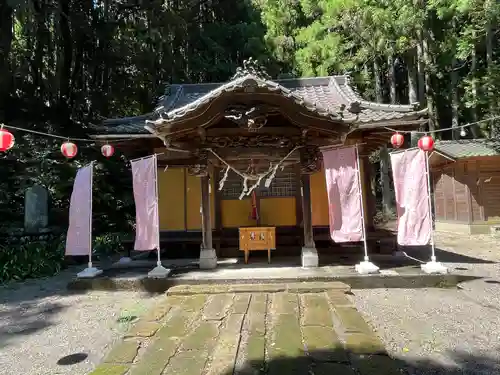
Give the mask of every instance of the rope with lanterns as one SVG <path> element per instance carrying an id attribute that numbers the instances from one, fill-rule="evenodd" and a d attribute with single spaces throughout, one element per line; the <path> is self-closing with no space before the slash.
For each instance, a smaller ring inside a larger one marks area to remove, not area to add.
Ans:
<path id="1" fill-rule="evenodd" d="M 425 135 L 418 140 L 417 146 L 423 151 L 432 151 L 434 146 L 434 140 L 431 136 L 427 135 Z M 404 143 L 404 137 L 402 133 L 396 132 L 391 137 L 390 141 L 393 147 L 396 148 L 400 148 Z"/>
<path id="2" fill-rule="evenodd" d="M 432 131 L 400 131 L 387 127 L 384 128 L 395 133 L 391 137 L 390 142 L 394 148 L 400 148 L 404 143 L 404 134 L 424 134 L 424 136 L 419 139 L 417 145 L 421 150 L 426 151 L 432 151 L 434 146 L 434 139 L 428 134 L 430 133 L 432 134 L 447 131 L 460 129 L 460 136 L 465 137 L 466 133 L 465 129 L 468 127 L 493 120 L 500 119 L 500 116 L 493 117 L 466 124 L 456 127 L 452 127 L 434 130 Z"/>
<path id="3" fill-rule="evenodd" d="M 76 138 L 72 138 L 41 132 L 38 131 L 0 124 L 0 152 L 5 152 L 13 148 L 15 144 L 15 136 L 7 129 L 9 128 L 21 131 L 40 135 L 60 139 L 65 139 L 66 141 L 61 144 L 60 150 L 63 156 L 69 159 L 76 157 L 78 150 L 78 146 L 72 141 L 87 142 L 95 143 L 97 141 L 90 139 Z M 108 143 L 101 146 L 101 153 L 104 157 L 109 158 L 113 156 L 115 152 L 114 146 Z M 118 139 L 112 143 L 118 143 L 135 139 L 136 138 L 125 138 L 123 139 Z"/>
<path id="4" fill-rule="evenodd" d="M 0 124 L 0 152 L 6 152 L 15 146 L 15 136 L 7 129 L 10 128 L 16 130 L 44 136 L 66 140 L 61 146 L 60 151 L 66 158 L 71 159 L 77 155 L 78 151 L 77 145 L 71 141 L 90 142 L 95 143 L 95 140 L 78 138 L 70 138 L 38 131 Z M 425 132 L 415 131 L 399 131 L 386 127 L 384 128 L 394 133 L 391 137 L 390 142 L 394 148 L 400 148 L 404 143 L 404 134 L 408 133 L 425 134 L 418 142 L 418 147 L 424 151 L 432 151 L 434 144 L 434 140 L 429 134 L 439 133 L 440 132 L 460 129 L 460 136 L 466 136 L 465 128 L 482 123 L 500 119 L 500 116 L 493 117 L 466 124 L 460 126 L 440 129 Z M 101 146 L 101 153 L 104 157 L 109 158 L 113 156 L 115 152 L 115 148 L 111 144 L 107 143 Z M 136 138 L 125 138 L 113 141 L 114 144 L 126 141 L 134 140 Z"/>

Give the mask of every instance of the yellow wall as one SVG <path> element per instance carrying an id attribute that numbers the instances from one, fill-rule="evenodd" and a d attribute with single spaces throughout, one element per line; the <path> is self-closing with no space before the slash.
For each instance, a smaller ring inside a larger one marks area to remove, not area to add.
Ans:
<path id="1" fill-rule="evenodd" d="M 292 226 L 296 225 L 296 197 L 272 197 L 270 198 L 260 198 L 260 211 L 259 213 L 261 225 L 278 226 Z"/>
<path id="2" fill-rule="evenodd" d="M 201 228 L 201 216 L 200 212 L 201 202 L 201 183 L 200 178 L 192 175 L 186 174 L 186 208 L 187 222 L 186 220 L 188 230 L 195 230 Z"/>
<path id="3" fill-rule="evenodd" d="M 199 177 L 189 175 L 184 168 L 169 168 L 166 172 L 174 171 L 169 178 L 159 179 L 159 192 L 163 192 L 158 197 L 170 197 L 160 204 L 160 221 L 160 230 L 201 230 L 201 215 L 200 211 L 201 203 L 201 181 Z M 212 181 L 210 191 L 212 227 L 215 227 L 214 190 L 214 185 Z M 176 215 L 178 219 L 170 218 L 168 222 L 166 216 L 170 216 L 170 206 L 173 207 L 172 214 Z M 178 192 L 182 188 L 182 195 Z M 164 172 L 159 170 L 159 175 Z"/>
<path id="4" fill-rule="evenodd" d="M 200 178 L 188 175 L 184 168 L 170 168 L 166 171 L 158 168 L 158 181 L 160 230 L 201 230 L 201 217 L 200 213 L 201 195 L 201 185 Z M 260 224 L 274 226 L 290 226 L 297 225 L 296 218 L 296 205 L 302 202 L 296 202 L 295 197 L 261 197 L 260 202 Z M 223 227 L 229 228 L 233 227 L 254 226 L 258 223 L 254 220 L 250 219 L 251 199 L 240 200 L 221 200 L 221 222 Z M 320 171 L 311 176 L 311 193 L 313 226 L 327 226 L 329 222 L 328 213 L 328 203 L 324 173 Z M 210 191 L 212 226 L 215 227 L 215 193 L 216 183 L 212 177 Z"/>
<path id="5" fill-rule="evenodd" d="M 251 226 L 255 226 L 257 221 L 250 219 L 251 209 L 251 199 L 244 199 L 240 200 L 234 199 L 236 200 L 221 200 L 221 216 L 222 226 L 226 228 L 236 227 Z"/>
<path id="6" fill-rule="evenodd" d="M 329 226 L 328 200 L 324 170 L 323 169 L 311 175 L 311 181 L 310 179 L 311 189 L 312 220 L 313 226 Z"/>
<path id="7" fill-rule="evenodd" d="M 159 214 L 160 230 L 185 230 L 185 219 L 184 202 L 185 196 L 184 175 L 185 171 L 181 168 L 169 168 L 165 171 L 162 169 L 158 169 L 158 186 Z"/>

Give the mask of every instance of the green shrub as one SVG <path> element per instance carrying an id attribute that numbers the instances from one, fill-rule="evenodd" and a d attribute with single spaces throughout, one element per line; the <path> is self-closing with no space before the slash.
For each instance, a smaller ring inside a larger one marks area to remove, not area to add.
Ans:
<path id="1" fill-rule="evenodd" d="M 93 254 L 98 256 L 110 256 L 121 253 L 124 251 L 123 241 L 122 243 L 123 236 L 119 234 L 115 233 L 110 233 L 95 237 L 93 244 Z"/>
<path id="2" fill-rule="evenodd" d="M 6 245 L 0 246 L 0 284 L 12 280 L 23 280 L 28 278 L 32 278 L 52 276 L 56 274 L 63 268 L 64 262 L 64 243 L 63 238 L 59 237 L 58 238 L 45 240 L 32 240 L 29 238 L 21 238 L 13 242 L 8 242 Z"/>

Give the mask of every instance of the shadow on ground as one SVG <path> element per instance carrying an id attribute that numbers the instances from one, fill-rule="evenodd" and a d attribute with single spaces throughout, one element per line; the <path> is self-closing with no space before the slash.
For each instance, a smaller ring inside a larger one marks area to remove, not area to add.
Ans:
<path id="1" fill-rule="evenodd" d="M 35 302 L 26 302 L 17 306 L 0 312 L 0 349 L 8 345 L 10 341 L 17 340 L 23 340 L 23 337 L 29 335 L 36 333 L 54 324 L 53 316 L 59 313 L 67 307 L 57 303 L 48 303 L 40 306 Z"/>
<path id="2" fill-rule="evenodd" d="M 68 283 L 75 278 L 77 272 L 82 270 L 82 266 L 75 266 L 63 271 L 57 275 L 48 278 L 30 279 L 23 281 L 14 281 L 0 286 L 0 304 L 7 305 L 17 305 L 25 302 L 36 301 L 53 296 L 67 296 L 87 293 L 85 291 L 69 290 L 67 288 Z"/>
<path id="3" fill-rule="evenodd" d="M 500 373 L 500 364 L 498 360 L 487 357 L 474 356 L 464 352 L 457 351 L 447 354 L 447 361 L 442 363 L 428 359 L 403 358 L 393 359 L 386 355 L 368 355 L 347 353 L 342 350 L 335 351 L 310 351 L 309 355 L 301 354 L 295 357 L 280 357 L 273 359 L 266 363 L 261 360 L 248 361 L 234 371 L 223 372 L 215 375 L 331 375 L 399 375 L 403 374 L 418 375 L 477 375 L 496 374 Z"/>
<path id="4" fill-rule="evenodd" d="M 438 261 L 448 263 L 458 263 L 481 264 L 494 264 L 495 262 L 479 258 L 467 256 L 450 251 L 439 248 L 436 248 L 435 251 Z M 401 250 L 406 252 L 409 255 L 423 261 L 427 262 L 430 258 L 431 250 L 429 246 L 415 247 L 411 247 L 401 247 Z"/>

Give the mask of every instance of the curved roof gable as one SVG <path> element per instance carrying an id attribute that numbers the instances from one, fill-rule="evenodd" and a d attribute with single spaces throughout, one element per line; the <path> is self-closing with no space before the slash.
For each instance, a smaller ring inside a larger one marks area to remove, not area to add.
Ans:
<path id="1" fill-rule="evenodd" d="M 233 79 L 225 83 L 173 84 L 166 87 L 165 94 L 158 99 L 157 106 L 153 112 L 137 117 L 107 120 L 103 122 L 102 130 L 106 133 L 148 133 L 145 126 L 154 128 L 184 118 L 223 94 L 241 89 L 250 85 L 268 90 L 275 93 L 279 93 L 318 115 L 335 121 L 360 125 L 402 119 L 416 119 L 427 114 L 427 109 L 417 111 L 418 103 L 410 105 L 381 104 L 364 100 L 351 85 L 349 76 L 344 75 L 310 78 L 300 78 L 271 80 L 268 75 L 255 69 L 245 66 L 245 70 L 239 68 Z"/>

